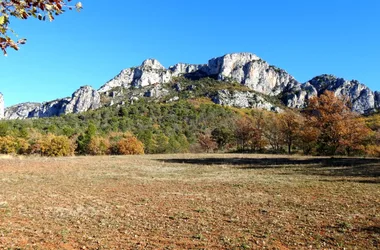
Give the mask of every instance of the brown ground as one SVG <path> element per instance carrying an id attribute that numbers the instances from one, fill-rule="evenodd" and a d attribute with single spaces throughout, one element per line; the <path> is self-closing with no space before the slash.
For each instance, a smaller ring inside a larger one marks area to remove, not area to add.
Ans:
<path id="1" fill-rule="evenodd" d="M 152 156 L 47 158 L 22 158 L 0 157 L 0 247 L 9 249 L 215 249 L 380 249 L 380 159 L 309 158 L 260 155 L 155 155 Z"/>

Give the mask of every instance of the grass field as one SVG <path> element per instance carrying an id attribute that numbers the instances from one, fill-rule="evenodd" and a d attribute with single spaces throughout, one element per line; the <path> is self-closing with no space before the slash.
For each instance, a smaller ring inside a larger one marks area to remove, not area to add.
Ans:
<path id="1" fill-rule="evenodd" d="M 24 158 L 0 157 L 0 247 L 8 249 L 249 249 L 380 249 L 380 159 L 291 157 L 270 155 L 187 155 L 165 155 L 54 158 Z"/>

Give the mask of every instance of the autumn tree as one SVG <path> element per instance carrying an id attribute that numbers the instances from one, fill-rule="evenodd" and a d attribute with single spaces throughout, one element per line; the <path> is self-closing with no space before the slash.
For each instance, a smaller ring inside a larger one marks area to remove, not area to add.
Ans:
<path id="1" fill-rule="evenodd" d="M 264 119 L 264 128 L 263 132 L 266 139 L 272 149 L 272 151 L 278 153 L 282 151 L 285 139 L 284 141 L 284 135 L 281 130 L 282 126 L 280 118 L 278 114 L 274 113 L 268 113 L 263 117 Z"/>
<path id="2" fill-rule="evenodd" d="M 281 134 L 282 132 L 283 139 L 287 147 L 288 154 L 291 154 L 291 151 L 292 147 L 299 136 L 299 133 L 302 121 L 302 117 L 294 112 L 292 111 L 285 111 L 284 113 L 280 114 L 279 113 L 280 128 Z"/>
<path id="3" fill-rule="evenodd" d="M 243 151 L 246 149 L 249 144 L 249 143 L 253 136 L 254 128 L 252 120 L 246 117 L 242 117 L 237 120 L 235 124 L 235 137 L 237 141 L 237 148 Z"/>
<path id="4" fill-rule="evenodd" d="M 118 153 L 122 155 L 137 155 L 144 154 L 144 146 L 142 142 L 138 140 L 135 136 L 130 135 L 123 138 L 117 143 Z"/>
<path id="5" fill-rule="evenodd" d="M 3 136 L 5 137 L 0 137 L 0 154 L 23 154 L 27 153 L 29 146 L 29 145 L 25 139 L 21 138 L 16 138 L 12 136 Z"/>
<path id="6" fill-rule="evenodd" d="M 61 156 L 69 156 L 74 155 L 75 147 L 71 140 L 65 136 L 58 136 L 51 134 L 47 134 L 49 135 L 44 135 L 38 142 L 40 152 L 39 153 L 44 156 L 54 157 Z"/>
<path id="7" fill-rule="evenodd" d="M 302 119 L 300 127 L 298 133 L 299 138 L 298 139 L 298 146 L 302 149 L 303 153 L 308 155 L 309 154 L 314 153 L 317 146 L 317 140 L 319 136 L 320 132 L 319 128 L 318 127 L 314 127 L 314 122 L 312 122 L 308 119 L 304 117 L 302 117 Z"/>
<path id="8" fill-rule="evenodd" d="M 87 146 L 88 150 L 88 153 L 91 155 L 106 155 L 110 153 L 110 149 L 111 147 L 108 139 L 106 138 L 101 137 L 97 136 L 95 136 L 91 138 Z"/>
<path id="9" fill-rule="evenodd" d="M 0 0 L 0 48 L 6 56 L 8 48 L 12 48 L 18 50 L 20 45 L 25 43 L 26 39 L 13 40 L 12 36 L 16 38 L 16 35 L 10 26 L 10 22 L 12 18 L 22 19 L 35 18 L 43 21 L 47 19 L 53 21 L 55 17 L 63 13 L 67 10 L 75 9 L 79 10 L 83 8 L 81 2 L 78 2 L 74 5 L 70 4 L 71 0 Z"/>
<path id="10" fill-rule="evenodd" d="M 210 153 L 208 152 L 213 152 L 218 146 L 217 142 L 214 140 L 210 134 L 203 134 L 203 133 L 198 135 L 198 142 L 201 147 L 205 152 Z"/>
<path id="11" fill-rule="evenodd" d="M 265 111 L 259 110 L 252 110 L 251 112 L 253 125 L 253 129 L 251 132 L 251 137 L 250 144 L 251 150 L 256 151 L 262 151 L 267 145 L 268 144 L 266 139 L 264 135 L 265 125 Z"/>
<path id="12" fill-rule="evenodd" d="M 232 141 L 233 136 L 233 132 L 229 129 L 225 127 L 217 127 L 211 132 L 211 136 L 214 142 L 215 141 L 217 143 L 219 150 L 224 150 L 227 145 Z"/>
<path id="13" fill-rule="evenodd" d="M 359 120 L 355 114 L 349 108 L 347 104 L 348 102 L 335 96 L 333 92 L 327 91 L 319 96 L 310 99 L 306 112 L 307 118 L 306 125 L 311 127 L 315 130 L 317 147 L 317 153 L 332 155 L 337 153 L 338 149 L 345 152 L 346 154 L 350 154 L 353 150 L 357 150 L 363 144 L 365 139 L 368 135 L 369 131 L 364 122 Z"/>

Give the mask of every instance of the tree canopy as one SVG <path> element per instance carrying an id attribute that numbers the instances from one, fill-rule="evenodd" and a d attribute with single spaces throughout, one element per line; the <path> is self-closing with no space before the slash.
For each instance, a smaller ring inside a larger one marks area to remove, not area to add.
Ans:
<path id="1" fill-rule="evenodd" d="M 68 10 L 76 9 L 78 11 L 82 9 L 82 3 L 78 2 L 75 4 L 71 4 L 72 0 L 0 0 L 0 49 L 3 51 L 4 55 L 7 55 L 7 49 L 10 48 L 17 50 L 19 49 L 19 45 L 26 43 L 26 39 L 21 39 L 15 40 L 11 37 L 17 37 L 16 33 L 11 29 L 10 24 L 11 18 L 26 19 L 31 18 L 35 18 L 42 21 L 46 21 L 46 18 L 53 22 L 54 16 L 58 16 Z"/>

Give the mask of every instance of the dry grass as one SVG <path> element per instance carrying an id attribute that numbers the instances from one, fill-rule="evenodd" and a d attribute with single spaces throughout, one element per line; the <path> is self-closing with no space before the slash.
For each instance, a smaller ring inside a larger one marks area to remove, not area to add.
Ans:
<path id="1" fill-rule="evenodd" d="M 378 159 L 338 159 L 251 155 L 152 155 L 154 156 L 46 158 L 20 158 L 0 157 L 0 247 L 9 249 L 222 249 L 375 249 L 380 247 L 380 164 Z"/>

